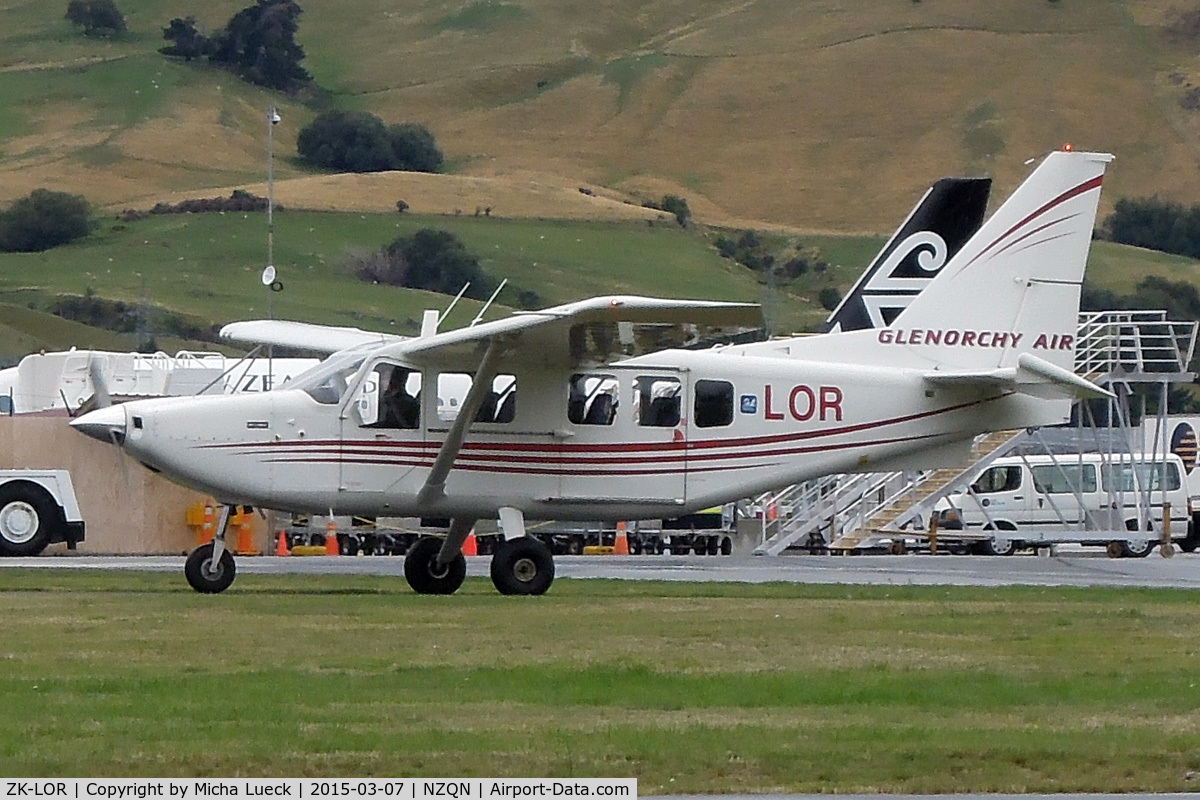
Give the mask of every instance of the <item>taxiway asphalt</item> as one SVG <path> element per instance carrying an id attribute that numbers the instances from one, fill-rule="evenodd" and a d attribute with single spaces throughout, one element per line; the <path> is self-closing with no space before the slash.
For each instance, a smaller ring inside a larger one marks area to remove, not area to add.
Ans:
<path id="1" fill-rule="evenodd" d="M 693 556 L 556 556 L 556 577 L 578 579 L 659 580 L 689 582 L 786 582 L 802 584 L 991 586 L 1097 586 L 1200 589 L 1200 553 L 1163 558 L 1156 552 L 1143 559 L 1111 559 L 1088 551 L 1050 556 L 1018 555 L 1003 557 L 937 555 L 867 556 L 702 557 Z M 238 572 L 242 574 L 355 574 L 394 575 L 403 580 L 403 558 L 374 556 L 258 557 L 237 557 Z M 0 558 L 0 568 L 102 569 L 183 572 L 183 556 L 105 556 L 65 554 L 22 559 Z M 488 576 L 488 556 L 468 557 L 468 576 Z"/>

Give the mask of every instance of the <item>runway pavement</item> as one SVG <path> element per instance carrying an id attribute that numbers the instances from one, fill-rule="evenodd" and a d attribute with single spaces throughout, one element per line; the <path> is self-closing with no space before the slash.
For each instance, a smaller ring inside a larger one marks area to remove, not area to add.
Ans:
<path id="1" fill-rule="evenodd" d="M 1019 555 L 1004 557 L 939 555 L 867 556 L 700 557 L 693 556 L 556 556 L 556 573 L 559 578 L 763 583 L 773 581 L 809 584 L 1000 586 L 1006 585 L 1143 587 L 1200 589 L 1200 554 L 1178 554 L 1169 560 L 1155 553 L 1143 559 L 1109 559 L 1098 552 L 1078 551 L 1052 556 Z M 403 558 L 378 556 L 292 557 L 237 557 L 237 567 L 240 574 L 361 574 L 394 575 L 403 580 Z M 122 569 L 148 571 L 183 571 L 183 556 L 99 556 L 66 554 L 31 558 L 0 558 L 0 568 Z M 468 557 L 468 576 L 488 576 L 489 557 Z"/>

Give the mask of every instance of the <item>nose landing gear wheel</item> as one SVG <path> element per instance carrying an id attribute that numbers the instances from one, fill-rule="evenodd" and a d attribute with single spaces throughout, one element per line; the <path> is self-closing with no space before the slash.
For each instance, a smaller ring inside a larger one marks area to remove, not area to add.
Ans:
<path id="1" fill-rule="evenodd" d="M 501 542 L 493 556 L 490 569 L 492 581 L 500 593 L 508 595 L 540 595 L 547 591 L 554 579 L 554 565 L 551 553 L 542 542 L 530 536 Z"/>
<path id="2" fill-rule="evenodd" d="M 208 543 L 194 549 L 187 559 L 185 565 L 185 576 L 192 588 L 200 593 L 215 594 L 222 592 L 232 584 L 236 575 L 235 561 L 227 549 L 215 565 L 213 561 L 213 543 Z"/>
<path id="3" fill-rule="evenodd" d="M 413 590 L 420 594 L 453 594 L 462 585 L 466 575 L 466 564 L 464 556 L 460 553 L 447 564 L 438 564 L 437 556 L 442 546 L 442 540 L 435 537 L 422 537 L 407 552 L 404 563 L 405 578 Z"/>

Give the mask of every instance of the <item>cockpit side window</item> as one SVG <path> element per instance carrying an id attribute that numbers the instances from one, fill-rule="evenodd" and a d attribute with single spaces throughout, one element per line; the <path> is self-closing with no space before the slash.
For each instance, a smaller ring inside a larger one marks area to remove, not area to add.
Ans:
<path id="1" fill-rule="evenodd" d="M 418 427 L 420 419 L 420 407 L 421 373 L 399 365 L 380 363 L 374 367 L 368 381 L 373 383 L 377 396 L 377 418 L 363 427 L 371 427 L 401 429 L 414 429 Z M 372 388 L 369 383 L 364 389 L 370 391 Z"/>

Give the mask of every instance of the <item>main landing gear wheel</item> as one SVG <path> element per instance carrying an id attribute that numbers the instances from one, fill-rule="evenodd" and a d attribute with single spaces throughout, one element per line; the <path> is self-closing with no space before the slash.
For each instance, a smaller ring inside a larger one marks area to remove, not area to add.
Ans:
<path id="1" fill-rule="evenodd" d="M 490 572 L 493 583 L 500 593 L 508 595 L 539 595 L 545 593 L 554 579 L 554 563 L 549 549 L 540 541 L 531 537 L 522 537 L 501 542 L 492 558 Z"/>
<path id="2" fill-rule="evenodd" d="M 214 547 L 211 542 L 194 549 L 187 559 L 185 565 L 185 576 L 192 588 L 198 592 L 208 594 L 216 594 L 222 592 L 232 584 L 236 575 L 235 561 L 229 551 L 225 550 L 216 564 L 212 563 Z"/>
<path id="3" fill-rule="evenodd" d="M 447 564 L 438 564 L 437 557 L 442 547 L 442 539 L 434 537 L 422 537 L 407 552 L 404 563 L 405 578 L 413 590 L 420 594 L 453 594 L 464 582 L 466 574 L 466 564 L 464 556 L 460 552 Z"/>

